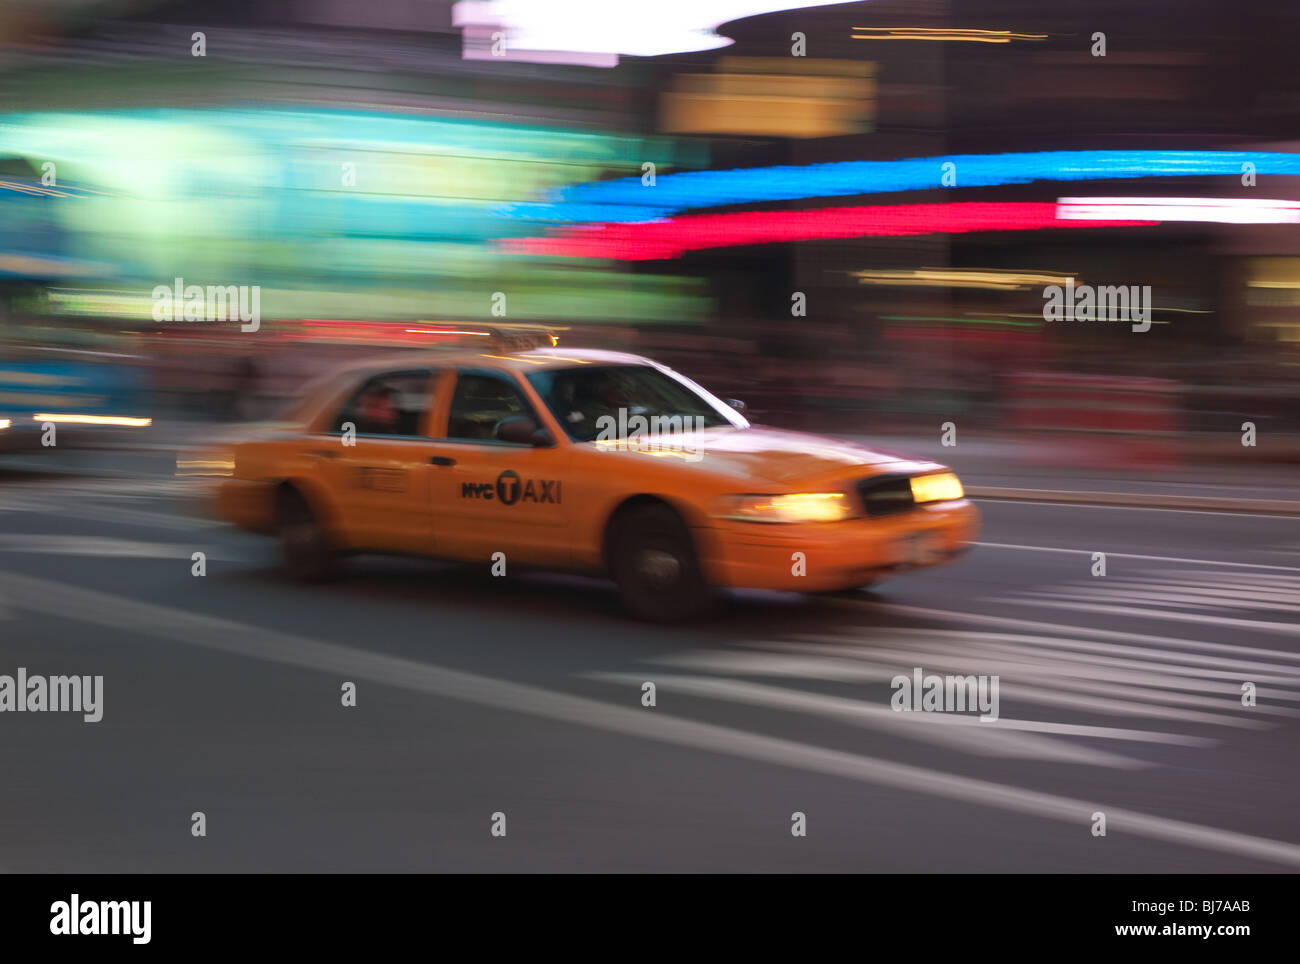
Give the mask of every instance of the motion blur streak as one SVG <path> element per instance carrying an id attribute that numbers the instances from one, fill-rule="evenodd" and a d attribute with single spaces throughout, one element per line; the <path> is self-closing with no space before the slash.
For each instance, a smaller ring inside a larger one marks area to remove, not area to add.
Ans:
<path id="1" fill-rule="evenodd" d="M 63 414 L 37 413 L 32 416 L 33 421 L 98 425 L 105 425 L 139 427 L 146 427 L 152 424 L 152 419 L 145 417 L 107 416 L 84 414 Z"/>
<path id="2" fill-rule="evenodd" d="M 549 237 L 504 240 L 503 248 L 510 253 L 629 260 L 652 260 L 678 257 L 686 251 L 751 244 L 875 236 L 898 236 L 1029 230 L 1060 227 L 1115 227 L 1155 225 L 1157 220 L 1119 219 L 1107 221 L 1062 219 L 1055 204 L 1030 202 L 970 203 L 849 207 L 793 212 L 752 212 L 684 217 L 648 224 L 605 224 L 564 229 Z"/>
<path id="3" fill-rule="evenodd" d="M 909 286 L 967 288 L 994 290 L 1024 290 L 1045 285 L 1064 285 L 1073 274 L 1060 273 L 1054 274 L 1010 270 L 966 269 L 926 269 L 883 271 L 865 270 L 850 273 L 863 285 L 905 287 Z"/>
<path id="4" fill-rule="evenodd" d="M 816 773 L 1070 823 L 1096 803 L 821 747 L 668 715 L 650 715 L 628 707 L 451 669 L 421 661 L 394 657 L 163 606 L 137 602 L 0 569 L 0 584 L 24 610 L 48 613 L 74 613 L 85 622 L 168 639 L 187 646 L 235 654 L 261 661 L 301 666 L 501 710 L 607 730 L 633 738 L 684 746 L 728 756 L 758 760 Z M 1300 845 L 1109 806 L 1105 807 L 1113 824 L 1134 835 L 1262 860 L 1284 866 L 1300 867 Z"/>
<path id="5" fill-rule="evenodd" d="M 1238 873 L 1300 868 L 1300 229 L 1300 1 L 1142 0 L 0 0 L 0 669 L 105 678 L 105 725 L 65 727 L 0 712 L 0 829 L 0 868 L 13 873 L 611 872 Z M 892 703 L 895 677 L 999 680 L 999 719 Z M 1108 911 L 1085 898 L 1042 920 L 1067 941 Z M 1009 911 L 988 918 L 995 933 L 1030 921 Z M 209 842 L 185 832 L 193 811 L 206 813 Z M 915 913 L 943 918 L 941 894 Z"/>
<path id="6" fill-rule="evenodd" d="M 1300 154 L 1275 152 L 1112 150 L 946 155 L 885 161 L 856 161 L 667 174 L 657 179 L 651 204 L 639 177 L 572 185 L 544 195 L 545 203 L 504 205 L 500 210 L 508 216 L 545 220 L 617 222 L 646 221 L 688 209 L 770 201 L 935 189 L 941 187 L 945 163 L 954 165 L 955 187 L 985 187 L 1046 181 L 1068 181 L 1221 175 L 1241 175 L 1243 163 L 1253 164 L 1257 175 L 1300 176 Z"/>
<path id="7" fill-rule="evenodd" d="M 1268 199 L 1158 197 L 1064 197 L 1058 199 L 1058 216 L 1062 219 L 1074 219 L 1107 221 L 1119 218 L 1139 218 L 1166 221 L 1249 224 L 1276 224 L 1300 222 L 1300 202 Z"/>
<path id="8" fill-rule="evenodd" d="M 933 28 L 917 27 L 895 28 L 855 27 L 853 40 L 918 40 L 1007 44 L 1015 40 L 1040 41 L 1048 39 L 1046 34 L 1018 33 L 1014 31 L 971 28 Z"/>

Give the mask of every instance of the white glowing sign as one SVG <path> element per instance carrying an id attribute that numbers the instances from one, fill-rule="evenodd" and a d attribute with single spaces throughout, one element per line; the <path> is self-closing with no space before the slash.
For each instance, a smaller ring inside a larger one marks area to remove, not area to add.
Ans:
<path id="1" fill-rule="evenodd" d="M 507 59 L 614 67 L 620 55 L 649 56 L 707 50 L 730 45 L 733 41 L 716 33 L 716 28 L 731 21 L 777 11 L 839 4 L 850 0 L 655 0 L 648 5 L 630 0 L 462 0 L 453 6 L 453 24 L 463 29 L 463 56 L 467 59 Z"/>
<path id="2" fill-rule="evenodd" d="M 1300 223 L 1300 202 L 1272 199 L 1149 197 L 1062 197 L 1057 200 L 1057 217 L 1061 219 L 1086 220 L 1130 220 L 1257 224 Z"/>

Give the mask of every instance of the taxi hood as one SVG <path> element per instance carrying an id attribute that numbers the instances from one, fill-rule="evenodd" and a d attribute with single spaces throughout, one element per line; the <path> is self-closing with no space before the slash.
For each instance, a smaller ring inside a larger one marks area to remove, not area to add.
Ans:
<path id="1" fill-rule="evenodd" d="M 863 469 L 865 476 L 897 471 L 911 473 L 944 468 L 931 461 L 885 452 L 854 441 L 807 433 L 752 425 L 746 428 L 718 427 L 672 436 L 663 443 L 699 455 L 698 459 L 686 459 L 681 462 L 707 473 L 762 480 L 787 485 L 803 480 L 812 481 L 851 476 L 854 469 Z"/>

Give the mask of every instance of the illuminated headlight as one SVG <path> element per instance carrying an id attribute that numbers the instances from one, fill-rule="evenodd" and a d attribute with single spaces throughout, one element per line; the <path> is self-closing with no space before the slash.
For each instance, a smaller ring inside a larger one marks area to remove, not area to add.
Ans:
<path id="1" fill-rule="evenodd" d="M 938 474 L 918 476 L 910 479 L 911 490 L 914 502 L 918 504 L 937 501 L 960 499 L 964 497 L 964 490 L 957 476 L 952 473 L 942 473 Z"/>
<path id="2" fill-rule="evenodd" d="M 849 517 L 851 509 L 844 493 L 797 493 L 778 495 L 740 495 L 723 498 L 721 505 L 721 517 L 735 520 L 765 523 L 807 523 L 840 521 Z"/>

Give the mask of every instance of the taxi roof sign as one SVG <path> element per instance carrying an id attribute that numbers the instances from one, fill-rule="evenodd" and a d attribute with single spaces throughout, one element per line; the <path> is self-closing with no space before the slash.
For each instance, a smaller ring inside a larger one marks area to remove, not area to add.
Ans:
<path id="1" fill-rule="evenodd" d="M 492 326 L 448 323 L 445 327 L 437 323 L 428 323 L 428 327 L 408 328 L 406 332 L 441 336 L 438 343 L 451 347 L 462 348 L 479 344 L 502 353 L 520 352 L 542 347 L 552 347 L 558 345 L 559 337 L 556 329 L 540 325 L 498 325 Z"/>
<path id="2" fill-rule="evenodd" d="M 517 330 L 505 330 L 491 329 L 492 340 L 499 351 L 518 352 L 544 347 L 553 347 L 559 344 L 559 336 L 553 330 L 542 326 L 522 326 Z"/>

